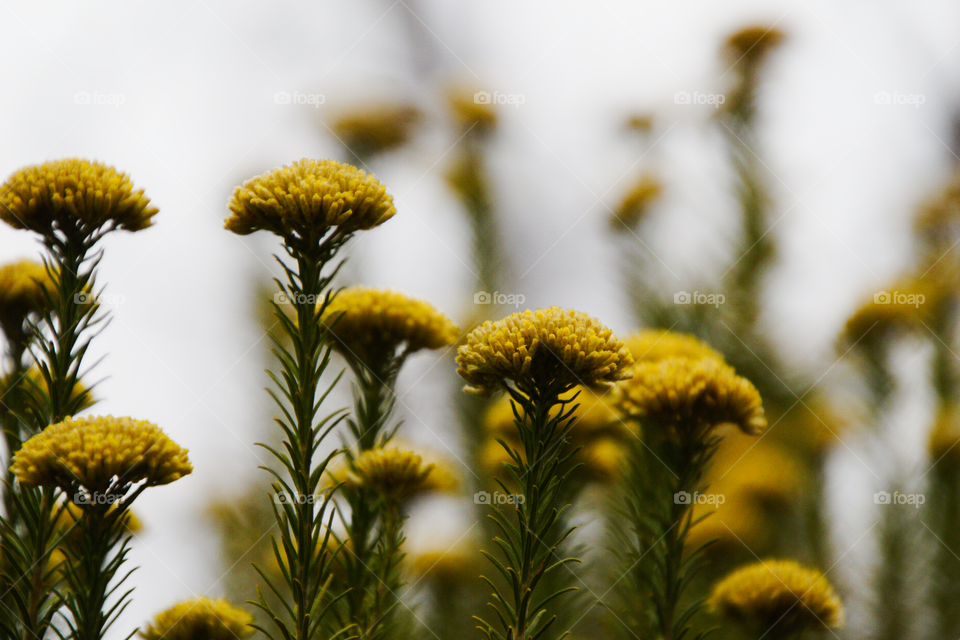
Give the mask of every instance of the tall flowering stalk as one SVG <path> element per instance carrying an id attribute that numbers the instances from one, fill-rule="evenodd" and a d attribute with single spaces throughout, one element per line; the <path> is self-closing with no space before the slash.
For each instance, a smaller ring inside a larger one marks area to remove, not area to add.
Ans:
<path id="1" fill-rule="evenodd" d="M 702 547 L 691 552 L 686 547 L 690 529 L 698 523 L 693 517 L 694 497 L 705 490 L 703 476 L 722 438 L 719 427 L 730 423 L 748 434 L 757 434 L 767 426 L 761 400 L 755 387 L 726 364 L 718 353 L 689 336 L 655 332 L 627 342 L 638 360 L 631 370 L 633 377 L 620 384 L 617 404 L 626 418 L 638 420 L 643 428 L 643 442 L 636 444 L 625 490 L 625 558 L 631 574 L 623 584 L 635 601 L 629 605 L 643 613 L 633 633 L 652 634 L 666 640 L 678 640 L 690 633 L 691 621 L 702 606 L 698 601 L 683 607 L 683 595 L 696 571 Z"/>
<path id="2" fill-rule="evenodd" d="M 224 226 L 240 236 L 264 229 L 280 236 L 290 263 L 277 258 L 286 276 L 286 282 L 276 281 L 294 312 L 292 318 L 285 313 L 279 298 L 274 300 L 276 319 L 290 340 L 290 349 L 276 340 L 274 352 L 281 366 L 279 375 L 270 374 L 280 393 L 269 392 L 282 412 L 276 420 L 285 437 L 280 451 L 263 444 L 275 457 L 283 469 L 265 468 L 274 478 L 275 499 L 274 510 L 280 541 L 274 541 L 274 554 L 290 593 L 288 597 L 258 568 L 261 577 L 283 603 L 283 612 L 274 612 L 261 594 L 257 606 L 270 616 L 280 635 L 275 635 L 258 626 L 268 637 L 303 640 L 315 638 L 339 595 L 326 593 L 331 575 L 330 557 L 329 502 L 333 493 L 321 494 L 322 476 L 333 454 L 318 462 L 313 458 L 324 438 L 344 416 L 340 413 L 317 419 L 319 408 L 336 381 L 324 392 L 319 389 L 321 377 L 329 363 L 328 328 L 319 321 L 334 298 L 330 286 L 337 269 L 327 269 L 339 249 L 356 231 L 376 227 L 395 214 L 392 198 L 375 178 L 352 166 L 329 160 L 304 159 L 249 180 L 236 189 L 228 204 L 231 214 Z"/>
<path id="3" fill-rule="evenodd" d="M 382 458 L 383 449 L 395 433 L 397 427 L 390 424 L 396 400 L 395 383 L 400 370 L 409 355 L 424 349 L 439 349 L 456 342 L 459 330 L 448 318 L 426 302 L 410 298 L 398 292 L 364 287 L 354 287 L 341 291 L 322 313 L 321 321 L 328 331 L 329 342 L 346 360 L 355 376 L 355 412 L 347 421 L 351 442 L 347 443 L 346 454 L 349 471 L 355 478 L 371 476 L 365 466 L 381 469 L 386 462 L 409 471 L 410 466 L 398 464 L 394 456 Z M 345 584 L 350 590 L 346 598 L 346 618 L 357 625 L 359 636 L 370 640 L 390 634 L 396 618 L 394 610 L 401 583 L 399 569 L 403 539 L 401 528 L 403 519 L 400 504 L 393 491 L 383 492 L 384 483 L 368 482 L 346 482 L 341 491 L 350 512 L 341 516 L 348 534 L 348 545 L 340 560 L 344 570 Z M 408 485 L 411 481 L 397 471 L 397 482 Z"/>
<path id="4" fill-rule="evenodd" d="M 82 361 L 98 325 L 106 318 L 97 312 L 95 270 L 102 254 L 95 247 L 104 235 L 116 229 L 136 231 L 149 227 L 157 211 L 141 191 L 135 191 L 127 175 L 101 163 L 74 157 L 21 168 L 0 189 L 0 218 L 10 226 L 37 233 L 46 250 L 44 266 L 52 287 L 43 289 L 45 300 L 38 322 L 25 324 L 34 341 L 31 347 L 42 379 L 34 388 L 42 393 L 28 394 L 22 422 L 37 430 L 71 416 L 90 403 L 89 391 L 78 385 L 82 372 Z M 17 524 L 4 520 L 5 587 L 15 594 L 16 619 L 7 630 L 12 637 L 42 638 L 61 603 L 58 588 L 59 574 L 49 566 L 49 557 L 56 544 L 55 529 L 60 491 L 56 485 L 25 486 L 22 482 L 13 489 Z M 76 595 L 68 592 L 68 600 Z"/>
<path id="5" fill-rule="evenodd" d="M 625 369 L 633 363 L 630 353 L 608 328 L 584 313 L 554 308 L 516 313 L 494 323 L 487 322 L 467 336 L 457 355 L 458 373 L 467 381 L 466 392 L 484 396 L 505 389 L 514 404 L 514 415 L 522 452 L 503 444 L 512 460 L 507 466 L 511 480 L 525 492 L 514 501 L 513 520 L 504 512 L 494 507 L 492 515 L 503 536 L 493 539 L 502 552 L 502 559 L 484 553 L 501 574 L 512 592 L 509 596 L 491 580 L 484 578 L 493 589 L 492 604 L 503 631 L 499 631 L 489 622 L 481 620 L 481 629 L 488 637 L 503 640 L 533 640 L 542 636 L 557 618 L 545 616 L 547 603 L 577 588 L 571 585 L 546 594 L 538 588 L 547 576 L 577 559 L 557 557 L 557 549 L 573 529 L 563 530 L 562 517 L 567 505 L 563 500 L 564 468 L 577 453 L 566 451 L 564 446 L 576 406 L 560 398 L 579 384 L 594 387 L 604 386 L 629 376 Z M 497 480 L 506 493 L 510 493 L 505 484 Z"/>

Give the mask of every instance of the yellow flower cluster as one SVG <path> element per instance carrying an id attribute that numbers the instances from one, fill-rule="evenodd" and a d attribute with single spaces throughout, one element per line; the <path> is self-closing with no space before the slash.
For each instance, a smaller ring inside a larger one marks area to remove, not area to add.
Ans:
<path id="1" fill-rule="evenodd" d="M 623 422 L 605 398 L 584 387 L 579 387 L 561 396 L 561 401 L 569 401 L 577 394 L 573 403 L 579 405 L 574 414 L 568 435 L 567 448 L 571 450 L 581 447 L 577 460 L 581 464 L 577 473 L 584 481 L 609 482 L 619 477 L 622 464 L 628 452 L 627 443 L 629 437 L 636 437 L 636 431 Z M 484 467 L 492 474 L 500 474 L 505 463 L 511 463 L 512 459 L 497 440 L 503 440 L 523 457 L 523 448 L 516 426 L 510 399 L 505 397 L 495 403 L 486 414 L 485 423 L 488 439 L 482 450 L 481 457 Z M 559 406 L 550 411 L 552 416 L 557 416 L 560 410 Z"/>
<path id="2" fill-rule="evenodd" d="M 514 313 L 496 322 L 487 321 L 468 335 L 465 344 L 459 347 L 457 359 L 458 373 L 469 383 L 463 390 L 486 398 L 510 380 L 515 382 L 532 381 L 570 385 L 582 384 L 591 387 L 604 386 L 630 376 L 627 369 L 633 362 L 630 353 L 612 331 L 587 314 L 558 307 Z"/>
<path id="3" fill-rule="evenodd" d="M 742 60 L 742 64 L 754 64 L 759 61 L 769 52 L 781 44 L 786 37 L 784 33 L 775 27 L 763 25 L 756 25 L 743 28 L 727 38 L 726 45 L 737 62 Z"/>
<path id="4" fill-rule="evenodd" d="M 452 480 L 447 474 L 433 474 L 437 467 L 433 464 L 424 465 L 421 456 L 409 451 L 402 451 L 396 448 L 384 449 L 377 448 L 363 452 L 354 462 L 353 470 L 345 477 L 345 482 L 348 487 L 363 487 L 372 490 L 389 502 L 401 502 L 423 493 L 450 489 Z"/>
<path id="5" fill-rule="evenodd" d="M 187 456 L 187 451 L 172 441 L 153 423 L 133 419 L 129 417 L 92 416 L 80 418 L 70 418 L 48 427 L 25 442 L 13 458 L 12 471 L 24 486 L 57 486 L 68 488 L 80 485 L 92 492 L 106 492 L 115 481 L 120 484 L 145 481 L 148 486 L 167 484 L 193 472 Z"/>
<path id="6" fill-rule="evenodd" d="M 111 222 L 116 228 L 135 231 L 150 227 L 152 218 L 158 211 L 144 194 L 143 190 L 135 191 L 127 175 L 99 162 L 76 158 L 70 158 L 24 167 L 14 173 L 0 189 L 0 219 L 17 229 L 27 229 L 46 235 L 52 234 L 55 230 L 81 223 L 90 229 L 98 229 Z"/>
<path id="7" fill-rule="evenodd" d="M 455 89 L 448 94 L 448 100 L 454 115 L 455 122 L 461 130 L 479 134 L 485 134 L 492 130 L 497 124 L 497 114 L 493 107 L 487 102 L 478 102 L 473 91 L 461 89 Z"/>
<path id="8" fill-rule="evenodd" d="M 55 284 L 43 264 L 26 259 L 0 267 L 0 318 L 16 323 L 21 322 L 30 312 L 38 312 L 47 306 L 47 293 L 55 295 Z"/>
<path id="9" fill-rule="evenodd" d="M 632 227 L 638 223 L 645 215 L 650 206 L 660 195 L 662 191 L 662 184 L 656 177 L 643 173 L 613 212 L 609 222 L 615 230 L 622 230 L 623 226 Z"/>
<path id="10" fill-rule="evenodd" d="M 790 637 L 808 630 L 817 631 L 842 627 L 844 615 L 842 604 L 826 578 L 818 571 L 788 560 L 769 560 L 735 570 L 715 586 L 708 602 L 713 610 L 725 618 L 764 632 L 776 627 L 780 632 L 772 637 Z"/>
<path id="11" fill-rule="evenodd" d="M 710 428 L 725 424 L 734 424 L 745 433 L 758 434 L 766 428 L 767 422 L 759 393 L 752 383 L 736 374 L 732 367 L 714 358 L 668 358 L 658 361 L 640 361 L 632 369 L 633 377 L 620 385 L 619 407 L 627 416 L 645 419 L 686 432 L 691 429 Z"/>
<path id="12" fill-rule="evenodd" d="M 139 632 L 140 636 L 147 640 L 236 640 L 250 635 L 255 630 L 250 625 L 255 621 L 252 615 L 233 606 L 224 600 L 215 600 L 201 597 L 179 603 L 157 615 L 155 621 Z"/>
<path id="13" fill-rule="evenodd" d="M 332 130 L 349 150 L 359 155 L 379 153 L 402 146 L 407 142 L 415 125 L 421 120 L 422 114 L 415 106 L 401 104 L 383 104 L 356 111 L 335 120 L 332 125 Z"/>
<path id="14" fill-rule="evenodd" d="M 691 359 L 712 358 L 720 361 L 724 360 L 722 354 L 692 335 L 664 330 L 646 330 L 630 335 L 623 340 L 636 362 L 653 362 L 663 360 L 667 358 L 686 358 Z"/>
<path id="15" fill-rule="evenodd" d="M 392 198 L 376 178 L 353 166 L 330 160 L 314 160 L 305 158 L 249 180 L 235 190 L 228 203 L 228 207 L 232 213 L 225 223 L 227 229 L 243 236 L 259 230 L 266 230 L 286 238 L 292 236 L 303 238 L 319 237 L 335 226 L 343 233 L 372 228 L 386 221 L 396 213 Z"/>
<path id="16" fill-rule="evenodd" d="M 848 345 L 858 344 L 862 341 L 869 345 L 872 341 L 885 338 L 904 330 L 924 330 L 924 325 L 929 327 L 933 324 L 939 303 L 943 296 L 942 291 L 935 278 L 907 279 L 896 283 L 886 292 L 878 292 L 874 298 L 861 306 L 847 321 L 841 339 Z"/>
<path id="17" fill-rule="evenodd" d="M 425 349 L 438 349 L 456 342 L 458 335 L 458 329 L 449 318 L 427 302 L 410 298 L 395 291 L 361 287 L 352 287 L 339 292 L 325 310 L 320 322 L 329 325 L 335 347 L 349 357 L 353 357 L 368 364 L 393 357 L 400 346 L 406 354 Z"/>

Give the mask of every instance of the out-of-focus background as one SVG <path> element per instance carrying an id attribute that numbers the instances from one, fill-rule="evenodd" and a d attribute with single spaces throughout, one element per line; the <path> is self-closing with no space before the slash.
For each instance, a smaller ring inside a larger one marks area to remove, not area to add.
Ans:
<path id="1" fill-rule="evenodd" d="M 94 412 L 150 419 L 189 449 L 196 471 L 184 481 L 143 494 L 135 508 L 146 526 L 132 547 L 137 593 L 114 633 L 117 638 L 178 599 L 226 593 L 220 533 L 210 526 L 210 506 L 265 482 L 266 453 L 253 445 L 271 427 L 264 368 L 270 364 L 262 310 L 280 243 L 267 233 L 240 238 L 223 230 L 228 195 L 245 179 L 302 157 L 332 157 L 373 171 L 395 197 L 398 215 L 350 244 L 342 283 L 388 286 L 430 301 L 466 329 L 490 314 L 474 298 L 488 287 L 523 309 L 559 305 L 590 313 L 623 335 L 638 327 L 626 296 L 608 219 L 642 171 L 655 171 L 663 188 L 652 219 L 638 240 L 662 292 L 714 294 L 743 255 L 727 240 L 736 234 L 739 206 L 716 104 L 734 82 L 731 62 L 718 54 L 727 35 L 749 24 L 773 25 L 787 37 L 766 62 L 756 96 L 753 149 L 771 198 L 762 231 L 777 243 L 777 255 L 757 285 L 761 326 L 782 357 L 781 370 L 812 381 L 830 381 L 844 365 L 835 343 L 849 315 L 913 264 L 915 248 L 910 230 L 915 209 L 949 177 L 960 152 L 960 6 L 950 2 L 623 2 L 447 2 L 416 0 L 337 2 L 235 2 L 111 2 L 2 3 L 4 84 L 0 115 L 0 172 L 69 155 L 96 158 L 127 172 L 161 210 L 151 230 L 107 237 L 99 277 L 113 318 L 86 361 L 106 356 L 87 379 L 102 379 Z M 458 92 L 496 109 L 497 128 L 485 138 L 485 163 L 496 223 L 491 240 L 498 256 L 497 281 L 483 282 L 473 258 L 470 219 L 447 179 L 467 136 L 452 117 L 449 96 Z M 415 356 L 399 381 L 405 437 L 458 459 L 465 454 L 450 390 L 458 385 L 452 351 Z M 869 498 L 882 474 L 854 441 L 832 456 L 827 482 L 832 513 L 838 514 L 834 560 L 853 557 L 872 520 L 865 510 L 843 503 L 857 491 Z M 335 125 L 348 115 L 397 107 L 416 110 L 406 143 L 383 153 L 365 153 Z M 931 410 L 920 399 L 890 418 L 901 435 L 899 455 L 920 458 Z M 30 234 L 0 227 L 0 258 L 39 257 L 39 245 Z M 456 538 L 456 517 L 412 520 L 411 545 L 428 528 Z M 630 117 L 652 119 L 649 128 L 624 126 Z M 330 407 L 350 403 L 346 382 Z"/>

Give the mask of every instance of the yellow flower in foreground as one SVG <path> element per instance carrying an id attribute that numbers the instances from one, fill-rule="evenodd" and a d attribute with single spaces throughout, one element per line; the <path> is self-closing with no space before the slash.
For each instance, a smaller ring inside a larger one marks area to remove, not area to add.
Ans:
<path id="1" fill-rule="evenodd" d="M 58 229 L 69 228 L 80 222 L 89 229 L 98 229 L 108 224 L 120 229 L 135 231 L 150 227 L 152 218 L 158 211 L 144 194 L 143 190 L 135 191 L 127 175 L 99 162 L 76 158 L 69 158 L 24 167 L 15 172 L 0 189 L 0 218 L 16 229 L 28 229 L 48 236 Z"/>
<path id="2" fill-rule="evenodd" d="M 297 236 L 303 239 L 321 237 L 334 225 L 343 233 L 372 228 L 386 221 L 396 213 L 392 198 L 376 178 L 353 166 L 330 160 L 314 160 L 305 158 L 246 181 L 236 188 L 227 205 L 232 213 L 225 223 L 227 229 L 243 236 L 259 230 L 270 231 L 285 238 Z"/>
<path id="3" fill-rule="evenodd" d="M 712 358 L 668 358 L 660 361 L 641 361 L 632 368 L 633 378 L 620 385 L 621 394 L 619 400 L 621 410 L 630 417 L 646 419 L 659 424 L 675 428 L 679 432 L 690 435 L 704 428 L 710 429 L 728 423 L 736 425 L 745 433 L 756 434 L 766 428 L 767 422 L 759 393 L 752 383 L 736 374 L 732 367 Z"/>
<path id="4" fill-rule="evenodd" d="M 13 458 L 12 471 L 24 486 L 57 486 L 65 488 L 81 486 L 92 492 L 104 492 L 116 485 L 145 481 L 147 486 L 167 484 L 193 472 L 187 456 L 187 451 L 172 441 L 153 423 L 133 419 L 129 417 L 91 416 L 80 418 L 70 418 L 48 427 L 25 442 Z"/>
<path id="5" fill-rule="evenodd" d="M 140 636 L 148 640 L 236 640 L 250 635 L 255 630 L 250 626 L 254 621 L 253 615 L 235 607 L 224 600 L 215 600 L 202 597 L 182 602 L 156 615 L 155 621 L 140 632 Z"/>
<path id="6" fill-rule="evenodd" d="M 443 489 L 445 483 L 437 478 L 433 478 L 434 464 L 424 465 L 421 457 L 413 452 L 390 449 L 374 449 L 363 452 L 355 461 L 353 470 L 346 478 L 347 486 L 364 487 L 372 490 L 388 501 L 401 502 L 419 494 Z"/>
<path id="7" fill-rule="evenodd" d="M 0 320 L 6 325 L 14 326 L 22 321 L 30 312 L 38 312 L 48 306 L 46 293 L 55 294 L 55 286 L 43 264 L 26 259 L 0 267 Z"/>
<path id="8" fill-rule="evenodd" d="M 457 359 L 458 372 L 468 383 L 464 390 L 475 395 L 489 396 L 508 380 L 520 383 L 535 380 L 540 384 L 551 383 L 566 385 L 604 386 L 631 376 L 627 369 L 634 361 L 622 342 L 609 329 L 587 314 L 558 307 L 514 313 L 496 322 L 487 321 L 468 335 L 465 344 L 459 347 Z"/>
<path id="9" fill-rule="evenodd" d="M 330 325 L 335 346 L 347 356 L 355 358 L 369 365 L 394 358 L 398 348 L 403 348 L 404 355 L 424 349 L 438 349 L 457 342 L 458 330 L 451 320 L 427 302 L 410 298 L 395 291 L 362 287 L 352 287 L 339 292 L 324 312 L 320 322 Z"/>
<path id="10" fill-rule="evenodd" d="M 773 638 L 788 637 L 808 630 L 817 631 L 842 627 L 844 614 L 841 602 L 826 578 L 818 571 L 788 560 L 766 560 L 734 571 L 715 586 L 708 602 L 709 606 L 723 617 L 763 632 L 774 629 Z"/>
<path id="11" fill-rule="evenodd" d="M 724 362 L 722 354 L 692 335 L 664 330 L 646 330 L 628 336 L 623 340 L 636 362 L 649 361 L 658 361 L 673 357 L 688 358 L 692 359 L 709 358 Z"/>

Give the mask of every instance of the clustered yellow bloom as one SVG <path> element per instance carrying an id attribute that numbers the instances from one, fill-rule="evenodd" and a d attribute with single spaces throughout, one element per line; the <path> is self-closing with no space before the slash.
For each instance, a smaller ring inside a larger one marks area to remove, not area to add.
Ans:
<path id="1" fill-rule="evenodd" d="M 468 335 L 465 344 L 459 347 L 457 359 L 458 372 L 469 384 L 463 389 L 469 393 L 486 397 L 502 387 L 507 380 L 521 382 L 533 380 L 543 383 L 556 383 L 570 386 L 580 384 L 591 387 L 604 386 L 630 376 L 627 369 L 633 362 L 630 353 L 612 331 L 587 314 L 558 307 L 514 313 L 496 322 L 487 321 Z"/>
<path id="2" fill-rule="evenodd" d="M 253 634 L 254 628 L 250 626 L 254 621 L 253 616 L 247 612 L 233 606 L 225 600 L 217 600 L 201 597 L 179 603 L 157 615 L 154 622 L 141 631 L 139 635 L 147 640 L 235 640 Z"/>
<path id="3" fill-rule="evenodd" d="M 363 487 L 372 490 L 386 500 L 392 502 L 401 502 L 420 494 L 449 488 L 449 478 L 434 477 L 433 473 L 436 468 L 434 464 L 424 465 L 421 456 L 409 451 L 402 451 L 396 448 L 385 449 L 379 448 L 366 451 L 355 459 L 352 471 L 347 474 L 345 480 L 347 487 Z"/>
<path id="4" fill-rule="evenodd" d="M 116 228 L 135 231 L 150 227 L 152 218 L 158 211 L 144 194 L 143 189 L 135 192 L 128 176 L 103 163 L 77 158 L 68 158 L 25 167 L 15 172 L 0 189 L 0 218 L 14 228 L 31 230 L 44 235 L 52 234 L 56 229 L 70 228 L 80 223 L 92 231 L 110 223 Z"/>
<path id="5" fill-rule="evenodd" d="M 636 362 L 652 362 L 674 357 L 693 359 L 712 358 L 720 361 L 724 360 L 722 354 L 692 335 L 664 330 L 646 330 L 628 336 L 623 340 Z"/>
<path id="6" fill-rule="evenodd" d="M 774 628 L 777 632 L 770 637 L 790 637 L 808 630 L 818 631 L 842 626 L 844 615 L 842 604 L 826 578 L 817 570 L 804 567 L 791 560 L 768 560 L 735 570 L 715 586 L 708 602 L 711 608 L 725 618 L 764 632 Z"/>
<path id="7" fill-rule="evenodd" d="M 473 133 L 484 134 L 490 131 L 497 125 L 497 113 L 489 102 L 478 102 L 473 91 L 460 88 L 452 91 L 447 95 L 456 122 L 461 130 L 469 131 Z"/>
<path id="8" fill-rule="evenodd" d="M 35 365 L 26 371 L 22 379 L 17 380 L 7 379 L 0 382 L 0 395 L 4 395 L 18 385 L 22 392 L 31 398 L 36 406 L 44 406 L 47 402 L 43 396 L 49 392 L 46 381 L 38 367 Z M 69 399 L 74 400 L 86 393 L 85 400 L 79 408 L 84 409 L 95 403 L 89 392 L 78 380 Z"/>
<path id="9" fill-rule="evenodd" d="M 15 323 L 21 323 L 30 312 L 38 312 L 48 306 L 47 294 L 55 294 L 55 284 L 43 264 L 26 259 L 0 267 L 0 318 L 6 325 L 9 318 L 11 326 Z"/>
<path id="10" fill-rule="evenodd" d="M 427 302 L 410 298 L 395 291 L 363 287 L 352 287 L 339 292 L 325 310 L 320 322 L 329 325 L 335 347 L 349 357 L 355 358 L 369 365 L 395 356 L 397 349 L 403 347 L 404 355 L 424 349 L 438 349 L 456 342 L 458 335 L 458 329 L 449 318 Z"/>
<path id="11" fill-rule="evenodd" d="M 610 221 L 615 230 L 622 229 L 622 224 L 631 227 L 637 224 L 645 215 L 650 206 L 660 195 L 662 191 L 662 184 L 656 177 L 643 173 L 613 212 Z"/>
<path id="12" fill-rule="evenodd" d="M 767 422 L 759 393 L 752 383 L 736 374 L 733 368 L 721 361 L 710 357 L 698 359 L 673 357 L 657 361 L 640 361 L 632 368 L 633 378 L 620 385 L 619 408 L 630 417 L 641 418 L 675 428 L 680 432 L 697 431 L 704 427 L 711 428 L 726 424 L 734 424 L 745 433 L 756 434 L 766 428 Z"/>
<path id="13" fill-rule="evenodd" d="M 401 146 L 407 142 L 414 127 L 422 117 L 420 111 L 412 105 L 398 104 L 383 104 L 352 112 L 335 120 L 332 125 L 332 130 L 349 150 L 359 155 L 379 153 Z"/>
<path id="14" fill-rule="evenodd" d="M 353 166 L 330 160 L 314 160 L 305 158 L 288 165 L 270 171 L 249 180 L 235 190 L 228 203 L 228 207 L 232 213 L 225 223 L 227 229 L 243 236 L 259 230 L 267 230 L 283 237 L 320 238 L 332 227 L 345 234 L 378 226 L 396 213 L 392 197 L 375 177 Z"/>
<path id="15" fill-rule="evenodd" d="M 851 345 L 863 342 L 867 347 L 877 340 L 886 338 L 898 331 L 909 330 L 921 330 L 933 324 L 939 302 L 943 296 L 935 278 L 916 279 L 911 278 L 897 282 L 886 292 L 879 292 L 869 301 L 864 304 L 847 320 L 842 337 L 845 343 Z"/>
<path id="16" fill-rule="evenodd" d="M 753 64 L 760 60 L 769 52 L 781 44 L 785 38 L 785 34 L 774 26 L 756 25 L 744 28 L 728 37 L 726 44 L 737 61 L 742 59 L 744 64 Z"/>
<path id="17" fill-rule="evenodd" d="M 12 470 L 21 484 L 28 486 L 57 486 L 65 488 L 82 486 L 91 492 L 106 492 L 115 482 L 119 485 L 144 481 L 147 486 L 167 484 L 193 472 L 186 450 L 169 439 L 155 424 L 127 417 L 92 416 L 79 418 L 68 418 L 62 422 L 49 426 L 25 442 L 13 459 Z"/>

